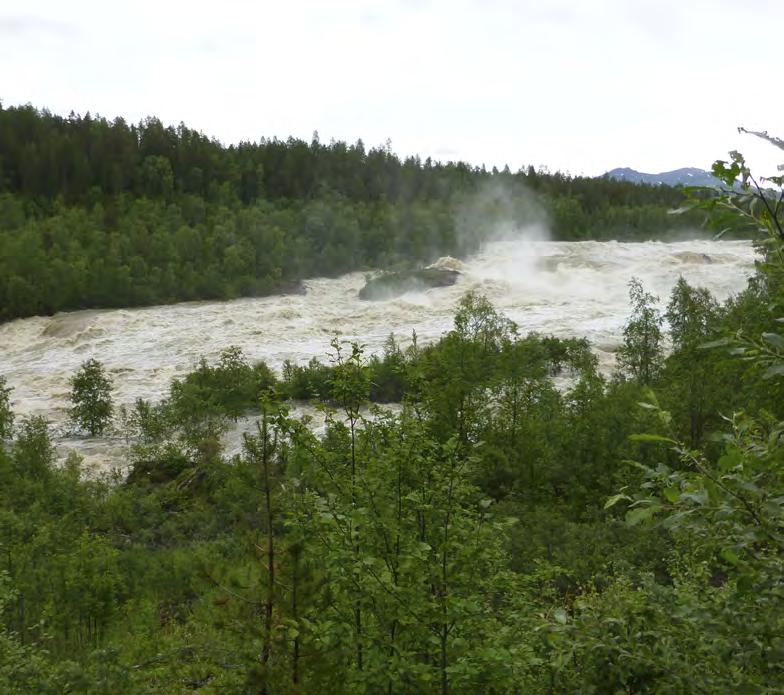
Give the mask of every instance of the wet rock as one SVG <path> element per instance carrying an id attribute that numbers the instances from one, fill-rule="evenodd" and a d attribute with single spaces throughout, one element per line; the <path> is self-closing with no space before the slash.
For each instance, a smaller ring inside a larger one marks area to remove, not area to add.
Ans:
<path id="1" fill-rule="evenodd" d="M 689 251 L 682 251 L 674 254 L 674 258 L 680 262 L 686 264 L 712 264 L 713 260 L 709 254 Z"/>
<path id="2" fill-rule="evenodd" d="M 280 280 L 277 285 L 274 292 L 271 294 L 288 295 L 305 295 L 307 292 L 307 288 L 302 280 Z"/>
<path id="3" fill-rule="evenodd" d="M 440 257 L 437 261 L 426 267 L 427 269 L 448 270 L 459 272 L 465 272 L 465 262 L 450 256 Z"/>
<path id="4" fill-rule="evenodd" d="M 456 283 L 461 273 L 455 270 L 445 268 L 427 267 L 429 268 L 407 271 L 384 273 L 368 280 L 363 288 L 359 292 L 359 299 L 373 301 L 389 299 L 411 291 L 422 291 L 426 289 L 451 286 Z"/>

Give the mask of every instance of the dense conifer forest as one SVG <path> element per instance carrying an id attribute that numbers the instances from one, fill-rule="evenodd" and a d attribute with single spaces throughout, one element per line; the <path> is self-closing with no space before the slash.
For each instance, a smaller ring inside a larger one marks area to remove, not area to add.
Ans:
<path id="1" fill-rule="evenodd" d="M 701 203 L 723 227 L 728 215 L 755 225 L 761 258 L 746 291 L 724 303 L 681 279 L 662 312 L 640 281 L 629 286 L 630 308 L 614 373 L 602 375 L 587 340 L 523 334 L 481 295 L 467 293 L 456 308 L 453 326 L 436 343 L 400 348 L 391 336 L 382 355 L 368 356 L 359 344 L 335 340 L 325 358 L 275 372 L 233 347 L 172 384 L 165 400 L 118 408 L 98 353 L 87 358 L 71 381 L 71 417 L 87 438 L 115 429 L 128 441 L 127 471 L 100 478 L 86 476 L 78 454 L 57 464 L 46 421 L 14 415 L 11 391 L 0 378 L 0 691 L 10 693 L 706 693 L 775 693 L 784 690 L 784 237 L 778 197 L 749 185 L 743 160 L 714 168 L 729 184 L 740 174 L 744 188 Z M 73 303 L 152 302 L 158 289 L 136 279 L 170 275 L 171 287 L 212 267 L 215 287 L 184 286 L 199 297 L 246 276 L 226 270 L 229 249 L 274 228 L 284 258 L 302 258 L 302 268 L 270 271 L 275 282 L 307 271 L 317 241 L 335 252 L 335 273 L 347 248 L 358 264 L 422 255 L 397 245 L 419 238 L 398 230 L 389 237 L 357 225 L 343 236 L 339 215 L 396 215 L 451 220 L 451 193 L 495 176 L 456 165 L 401 162 L 384 150 L 291 142 L 224 148 L 184 129 L 168 131 L 152 120 L 138 129 L 86 118 L 64 120 L 30 109 L 6 109 L 2 115 L 3 218 L 18 221 L 3 229 L 1 262 L 23 271 L 4 276 L 6 317 L 58 307 L 7 303 L 15 297 L 45 297 L 49 263 L 73 281 Z M 588 222 L 615 211 L 663 210 L 680 192 L 525 172 L 517 175 L 554 207 L 569 200 Z M 237 456 L 224 453 L 221 436 L 231 422 L 249 415 L 258 422 Z M 317 402 L 327 418 L 323 434 L 292 413 L 293 404 Z M 167 270 L 138 254 L 153 249 L 176 260 Z M 127 272 L 128 285 L 108 284 L 102 296 L 93 282 Z M 111 295 L 114 286 L 150 290 L 150 295 Z"/>
<path id="2" fill-rule="evenodd" d="M 650 239 L 669 231 L 697 230 L 705 216 L 694 213 L 676 216 L 668 213 L 683 204 L 682 190 L 536 171 L 530 165 L 517 172 L 479 169 L 459 162 L 442 163 L 411 157 L 402 160 L 386 146 L 367 149 L 361 141 L 321 143 L 315 133 L 310 143 L 292 138 L 226 146 L 184 126 L 166 127 L 155 117 L 134 125 L 87 115 L 64 118 L 29 106 L 0 108 L 0 320 L 81 308 L 136 306 L 199 299 L 221 299 L 296 290 L 299 279 L 369 268 L 386 268 L 429 262 L 442 255 L 465 255 L 504 225 L 546 224 L 556 239 Z"/>

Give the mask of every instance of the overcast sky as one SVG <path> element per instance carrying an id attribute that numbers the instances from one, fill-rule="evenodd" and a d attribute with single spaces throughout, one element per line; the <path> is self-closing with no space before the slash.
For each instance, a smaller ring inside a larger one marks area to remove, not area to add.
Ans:
<path id="1" fill-rule="evenodd" d="M 226 143 L 292 135 L 309 139 L 317 129 L 323 142 L 333 138 L 378 145 L 390 138 L 394 152 L 516 168 L 526 163 L 591 176 L 622 165 L 653 173 L 683 166 L 706 167 L 735 147 L 745 152 L 757 170 L 769 174 L 780 158 L 776 149 L 735 132 L 738 125 L 784 134 L 781 70 L 784 0 L 388 0 L 373 3 L 359 0 L 214 0 L 210 2 L 50 0 L 2 0 L 0 7 L 0 98 L 5 106 L 28 103 L 59 113 L 88 112 L 135 121 L 154 114 L 168 124 L 184 123 Z"/>

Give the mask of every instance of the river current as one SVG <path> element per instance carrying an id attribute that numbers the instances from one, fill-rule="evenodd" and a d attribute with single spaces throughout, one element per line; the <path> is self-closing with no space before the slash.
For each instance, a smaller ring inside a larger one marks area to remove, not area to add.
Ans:
<path id="1" fill-rule="evenodd" d="M 404 347 L 415 330 L 420 343 L 432 342 L 451 327 L 456 302 L 471 289 L 486 295 L 499 310 L 516 322 L 522 334 L 532 331 L 559 336 L 585 336 L 591 341 L 604 368 L 610 370 L 628 313 L 628 282 L 633 276 L 641 279 L 647 290 L 659 296 L 663 307 L 679 275 L 694 285 L 706 287 L 721 301 L 743 289 L 753 270 L 755 254 L 750 242 L 701 240 L 670 243 L 574 242 L 520 241 L 491 242 L 479 253 L 461 262 L 446 258 L 440 262 L 462 271 L 456 286 L 406 294 L 382 302 L 359 301 L 357 294 L 365 281 L 364 273 L 353 273 L 334 279 L 316 278 L 305 281 L 306 294 L 242 299 L 225 302 L 195 302 L 124 310 L 91 310 L 17 320 L 0 326 L 0 371 L 12 388 L 12 405 L 18 416 L 42 415 L 52 423 L 61 454 L 71 445 L 90 458 L 102 455 L 111 444 L 67 438 L 68 379 L 85 359 L 93 357 L 103 362 L 113 380 L 115 403 L 131 405 L 138 396 L 155 400 L 165 396 L 172 379 L 191 370 L 202 356 L 212 360 L 228 345 L 239 345 L 250 360 L 263 360 L 276 369 L 287 359 L 303 362 L 315 356 L 325 359 L 334 335 L 363 342 L 368 352 L 378 351 L 391 332 Z"/>

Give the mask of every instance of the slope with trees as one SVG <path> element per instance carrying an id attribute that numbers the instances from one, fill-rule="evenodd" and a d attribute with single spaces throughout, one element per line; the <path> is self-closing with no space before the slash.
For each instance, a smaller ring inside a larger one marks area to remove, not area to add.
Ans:
<path id="1" fill-rule="evenodd" d="M 130 443 L 127 474 L 105 479 L 85 477 L 77 455 L 58 465 L 44 420 L 11 417 L 6 388 L 0 384 L 0 688 L 3 692 L 512 693 L 780 692 L 784 686 L 781 654 L 784 425 L 784 244 L 778 200 L 749 181 L 745 191 L 708 202 L 720 209 L 739 211 L 760 229 L 763 258 L 745 292 L 723 304 L 682 281 L 673 288 L 666 311 L 672 352 L 662 352 L 660 319 L 644 286 L 630 286 L 631 311 L 616 374 L 604 378 L 586 341 L 521 334 L 481 296 L 469 294 L 458 304 L 453 327 L 436 344 L 400 349 L 391 338 L 382 356 L 368 358 L 359 345 L 335 341 L 329 361 L 287 366 L 280 375 L 250 363 L 235 348 L 171 385 L 169 396 L 159 403 L 138 402 L 118 415 Z M 252 412 L 259 422 L 237 456 L 222 451 L 221 434 L 231 420 Z M 291 397 L 319 401 L 328 423 L 322 435 L 288 411 Z M 746 165 L 739 159 L 715 172 L 732 177 Z M 371 403 L 401 399 L 401 411 L 392 413 Z"/>
<path id="2" fill-rule="evenodd" d="M 0 320 L 81 308 L 134 306 L 198 299 L 224 299 L 298 290 L 298 281 L 309 276 L 330 276 L 357 269 L 420 265 L 440 255 L 462 255 L 472 252 L 501 226 L 546 223 L 556 239 L 658 239 L 671 230 L 697 230 L 705 216 L 694 212 L 679 217 L 668 214 L 683 203 L 683 190 L 535 171 L 531 166 L 514 173 L 413 157 L 401 159 L 386 146 L 366 149 L 363 143 L 321 142 L 315 133 L 310 143 L 292 138 L 226 146 L 184 126 L 166 127 L 155 117 L 134 124 L 87 115 L 64 118 L 30 106 L 0 108 Z"/>

